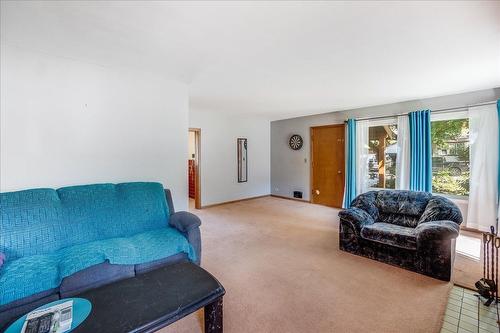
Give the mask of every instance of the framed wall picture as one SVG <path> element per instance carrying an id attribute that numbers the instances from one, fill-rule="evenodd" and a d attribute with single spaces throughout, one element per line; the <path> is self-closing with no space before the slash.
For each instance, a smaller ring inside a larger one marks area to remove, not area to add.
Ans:
<path id="1" fill-rule="evenodd" d="M 238 138 L 237 141 L 237 151 L 238 173 L 238 183 L 247 182 L 248 178 L 248 162 L 247 143 L 247 139 L 245 138 Z"/>

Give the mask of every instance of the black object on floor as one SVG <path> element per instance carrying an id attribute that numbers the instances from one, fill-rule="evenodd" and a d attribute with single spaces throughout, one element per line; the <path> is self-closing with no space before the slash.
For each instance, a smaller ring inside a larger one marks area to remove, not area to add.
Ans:
<path id="1" fill-rule="evenodd" d="M 490 233 L 483 233 L 483 278 L 482 278 L 474 284 L 480 295 L 486 299 L 484 305 L 488 306 L 493 302 L 498 303 L 498 254 L 500 246 L 500 239 L 497 235 L 493 226 L 490 226 Z M 498 225 L 498 218 L 497 223 Z"/>
<path id="2" fill-rule="evenodd" d="M 87 299 L 92 303 L 92 311 L 87 319 L 73 331 L 74 333 L 89 332 L 95 333 L 102 332 L 110 333 L 119 332 L 154 332 L 200 309 L 205 306 L 205 333 L 223 333 L 222 314 L 222 301 L 225 291 L 222 285 L 209 273 L 200 267 L 190 262 L 180 262 L 124 280 L 84 292 L 76 296 Z"/>

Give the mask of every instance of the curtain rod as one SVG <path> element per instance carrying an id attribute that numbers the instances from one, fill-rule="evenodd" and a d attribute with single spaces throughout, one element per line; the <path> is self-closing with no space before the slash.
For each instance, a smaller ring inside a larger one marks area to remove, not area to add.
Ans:
<path id="1" fill-rule="evenodd" d="M 441 113 L 453 111 L 465 110 L 471 107 L 490 105 L 496 104 L 498 102 L 496 101 L 491 101 L 493 102 L 488 102 L 470 105 L 458 107 L 445 108 L 441 109 L 431 110 L 431 113 Z M 410 114 L 407 112 L 405 113 L 397 114 L 393 115 L 377 116 L 373 117 L 355 118 L 357 120 L 371 120 L 389 118 L 406 115 Z"/>

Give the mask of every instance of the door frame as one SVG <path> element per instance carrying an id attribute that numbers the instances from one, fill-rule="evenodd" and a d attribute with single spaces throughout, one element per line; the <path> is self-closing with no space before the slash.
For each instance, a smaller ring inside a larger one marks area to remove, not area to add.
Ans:
<path id="1" fill-rule="evenodd" d="M 345 123 L 340 123 L 342 124 L 332 124 L 328 125 L 312 126 L 310 128 L 310 159 L 309 157 L 310 163 L 310 177 L 309 192 L 310 198 L 309 202 L 314 204 L 313 185 L 314 173 L 313 148 L 313 133 L 314 129 L 327 128 L 341 127 L 345 129 Z M 345 162 L 345 155 L 344 157 L 344 164 Z M 345 138 L 345 133 L 344 135 L 344 140 Z"/>
<path id="2" fill-rule="evenodd" d="M 195 209 L 202 209 L 201 200 L 201 128 L 189 128 L 189 132 L 194 132 L 195 136 L 195 171 L 196 175 L 195 180 Z"/>

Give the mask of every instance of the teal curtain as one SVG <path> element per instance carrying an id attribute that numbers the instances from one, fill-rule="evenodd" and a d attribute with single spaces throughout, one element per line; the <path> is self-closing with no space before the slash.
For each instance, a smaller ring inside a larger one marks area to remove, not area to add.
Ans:
<path id="1" fill-rule="evenodd" d="M 356 196 L 356 123 L 355 119 L 348 119 L 346 129 L 347 133 L 346 138 L 347 138 L 345 147 L 346 151 L 346 159 L 345 184 L 343 208 L 349 208 L 352 202 Z"/>
<path id="2" fill-rule="evenodd" d="M 430 192 L 432 191 L 432 156 L 431 133 L 430 110 L 423 110 L 409 113 L 410 145 L 410 190 Z"/>

